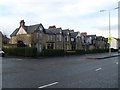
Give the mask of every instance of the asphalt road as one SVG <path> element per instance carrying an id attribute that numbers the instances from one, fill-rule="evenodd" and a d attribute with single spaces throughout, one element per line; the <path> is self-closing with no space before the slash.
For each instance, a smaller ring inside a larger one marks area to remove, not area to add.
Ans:
<path id="1" fill-rule="evenodd" d="M 88 55 L 76 56 L 62 57 L 34 59 L 20 58 L 16 58 L 10 57 L 12 58 L 4 57 L 2 60 L 2 76 L 2 82 L 3 88 L 118 88 L 118 57 L 116 57 L 105 59 L 97 60 L 87 59 L 88 56 L 97 56 L 95 57 L 99 56 L 97 54 L 95 55 Z M 106 54 L 101 54 L 101 56 L 104 55 Z"/>

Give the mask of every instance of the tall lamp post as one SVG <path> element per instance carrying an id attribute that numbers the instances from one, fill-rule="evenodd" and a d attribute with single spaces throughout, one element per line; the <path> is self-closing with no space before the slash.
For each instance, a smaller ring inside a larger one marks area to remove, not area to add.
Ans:
<path id="1" fill-rule="evenodd" d="M 107 11 L 109 15 L 109 38 L 107 39 L 111 39 L 111 19 L 110 21 L 111 17 L 111 11 L 114 10 L 118 9 L 119 7 L 116 8 L 107 10 L 100 10 L 100 12 L 104 12 Z M 111 57 L 111 40 L 109 40 L 109 54 Z"/>

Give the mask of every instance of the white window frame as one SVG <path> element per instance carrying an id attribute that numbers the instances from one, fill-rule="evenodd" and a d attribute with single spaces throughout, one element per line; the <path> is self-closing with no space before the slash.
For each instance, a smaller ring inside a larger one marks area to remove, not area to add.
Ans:
<path id="1" fill-rule="evenodd" d="M 59 37 L 59 41 L 62 41 L 62 35 L 60 33 Z"/>
<path id="2" fill-rule="evenodd" d="M 74 38 L 71 38 L 71 41 L 74 41 Z"/>
<path id="3" fill-rule="evenodd" d="M 69 36 L 67 36 L 67 41 L 69 41 Z"/>

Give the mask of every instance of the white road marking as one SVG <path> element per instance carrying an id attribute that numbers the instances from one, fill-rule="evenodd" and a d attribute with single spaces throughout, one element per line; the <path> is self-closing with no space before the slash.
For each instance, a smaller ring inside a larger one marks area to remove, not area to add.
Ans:
<path id="1" fill-rule="evenodd" d="M 118 62 L 115 63 L 118 64 Z"/>
<path id="2" fill-rule="evenodd" d="M 21 59 L 16 59 L 19 60 L 23 60 Z"/>
<path id="3" fill-rule="evenodd" d="M 103 68 L 99 68 L 94 71 L 98 71 L 102 69 Z"/>
<path id="4" fill-rule="evenodd" d="M 37 88 L 43 88 L 51 86 L 57 84 L 59 82 L 55 82 L 47 85 L 45 85 Z"/>

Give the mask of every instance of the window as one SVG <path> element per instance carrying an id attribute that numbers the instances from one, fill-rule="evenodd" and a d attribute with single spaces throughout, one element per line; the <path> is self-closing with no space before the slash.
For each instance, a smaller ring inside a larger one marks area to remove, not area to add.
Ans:
<path id="1" fill-rule="evenodd" d="M 60 34 L 59 37 L 59 41 L 62 41 L 62 38 Z"/>
<path id="2" fill-rule="evenodd" d="M 50 40 L 54 40 L 52 38 L 52 35 L 50 35 Z"/>
<path id="3" fill-rule="evenodd" d="M 56 41 L 59 41 L 59 35 L 56 35 Z"/>
<path id="4" fill-rule="evenodd" d="M 53 40 L 53 36 L 52 35 L 48 35 L 48 41 L 49 41 Z"/>
<path id="5" fill-rule="evenodd" d="M 42 33 L 38 34 L 40 35 L 40 39 L 42 39 Z"/>
<path id="6" fill-rule="evenodd" d="M 56 38 L 57 41 L 62 41 L 62 39 L 61 35 L 57 35 Z"/>
<path id="7" fill-rule="evenodd" d="M 54 49 L 54 43 L 47 43 L 47 49 Z"/>
<path id="8" fill-rule="evenodd" d="M 41 32 L 43 30 L 42 26 L 40 26 L 39 29 Z"/>
<path id="9" fill-rule="evenodd" d="M 71 41 L 74 41 L 74 38 L 71 38 Z"/>
<path id="10" fill-rule="evenodd" d="M 69 36 L 67 36 L 67 41 L 69 41 Z"/>
<path id="11" fill-rule="evenodd" d="M 60 31 L 60 35 L 62 32 L 63 31 Z"/>
<path id="12" fill-rule="evenodd" d="M 69 31 L 67 33 L 69 36 Z"/>
<path id="13" fill-rule="evenodd" d="M 47 45 L 47 49 L 51 49 L 51 44 L 49 42 Z"/>
<path id="14" fill-rule="evenodd" d="M 78 43 L 80 41 L 79 38 L 76 38 L 76 42 Z"/>
<path id="15" fill-rule="evenodd" d="M 89 44 L 93 43 L 92 42 L 92 37 L 90 37 L 89 40 Z"/>
<path id="16" fill-rule="evenodd" d="M 36 33 L 36 41 L 38 41 L 39 35 L 39 33 Z"/>
<path id="17" fill-rule="evenodd" d="M 50 35 L 48 35 L 48 41 L 50 41 Z"/>

